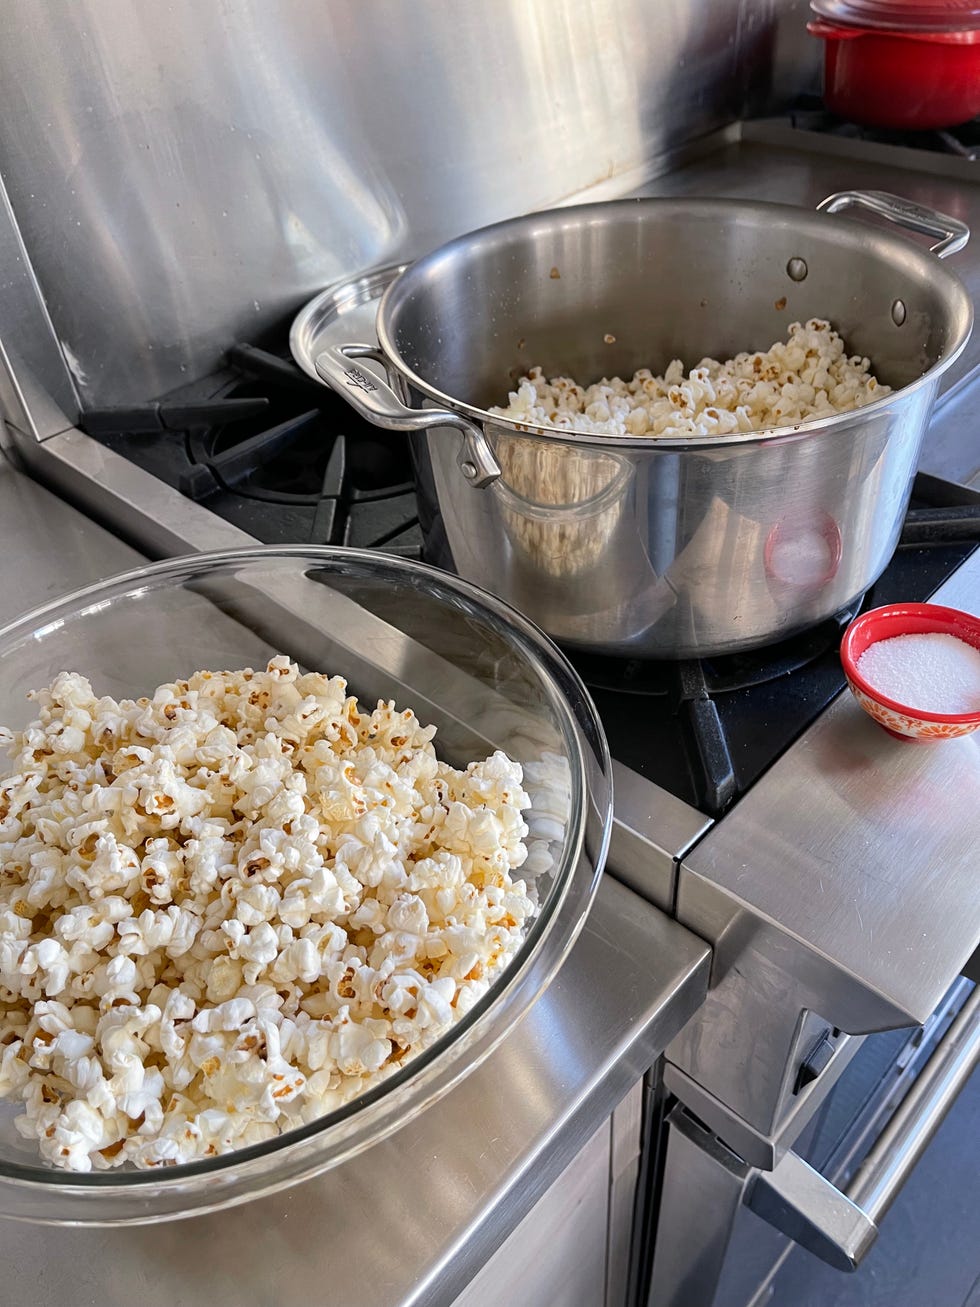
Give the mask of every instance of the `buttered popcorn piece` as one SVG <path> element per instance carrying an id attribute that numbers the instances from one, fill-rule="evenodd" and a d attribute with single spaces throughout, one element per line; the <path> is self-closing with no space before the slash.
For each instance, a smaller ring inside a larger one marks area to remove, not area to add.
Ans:
<path id="1" fill-rule="evenodd" d="M 0 781 L 0 1094 L 25 1104 L 16 1124 L 50 1162 L 75 1171 L 179 1164 L 266 1139 L 346 1103 L 434 1042 L 477 1002 L 520 946 L 536 904 L 516 872 L 528 858 L 522 767 L 499 752 L 460 771 L 438 760 L 432 742 L 435 731 L 389 701 L 366 712 L 340 678 L 307 673 L 279 656 L 262 672 L 199 672 L 137 701 L 98 698 L 84 676 L 65 672 L 33 696 L 39 715 L 23 732 L 0 731 L 14 766 Z M 563 821 L 560 803 L 548 825 Z"/>

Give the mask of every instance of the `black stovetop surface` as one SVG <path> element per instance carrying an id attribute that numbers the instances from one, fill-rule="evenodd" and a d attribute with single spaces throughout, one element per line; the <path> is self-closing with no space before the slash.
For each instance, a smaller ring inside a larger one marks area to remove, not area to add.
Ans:
<path id="1" fill-rule="evenodd" d="M 224 370 L 143 407 L 89 410 L 79 423 L 89 434 L 264 543 L 326 543 L 380 549 L 424 559 L 408 440 L 364 423 L 340 397 L 306 377 L 285 355 L 236 345 Z M 592 691 L 615 759 L 712 816 L 728 808 L 814 719 L 845 685 L 838 657 L 840 637 L 853 612 L 794 639 L 749 654 L 680 663 L 634 662 L 567 652 Z M 980 495 L 920 476 L 902 543 L 882 577 L 863 600 L 863 609 L 898 600 L 925 601 L 976 547 L 980 529 Z"/>
<path id="2" fill-rule="evenodd" d="M 754 782 L 842 690 L 845 683 L 838 655 L 840 639 L 850 615 L 844 615 L 839 623 L 832 622 L 785 644 L 748 654 L 702 661 L 709 699 L 715 713 L 706 713 L 700 686 L 684 686 L 671 666 L 664 669 L 663 682 L 655 695 L 636 694 L 623 689 L 591 688 L 615 758 L 708 814 L 717 815 Z M 925 601 L 977 547 L 976 540 L 900 546 L 888 568 L 854 613 L 893 602 Z M 680 755 L 662 747 L 665 731 L 681 740 Z M 585 659 L 578 666 L 587 681 L 595 680 Z M 717 749 L 719 737 L 727 742 L 727 757 Z"/>
<path id="3" fill-rule="evenodd" d="M 976 161 L 980 155 L 980 117 L 945 129 L 910 130 L 875 127 L 855 123 L 839 117 L 824 106 L 821 96 L 809 93 L 800 96 L 788 111 L 787 119 L 794 128 L 842 138 L 886 145 L 892 145 Z"/>

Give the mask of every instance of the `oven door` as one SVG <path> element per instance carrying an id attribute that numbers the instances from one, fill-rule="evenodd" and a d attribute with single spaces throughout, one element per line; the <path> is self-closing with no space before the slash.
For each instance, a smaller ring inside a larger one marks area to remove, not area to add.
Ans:
<path id="1" fill-rule="evenodd" d="M 664 1157 L 652 1244 L 652 1263 L 636 1301 L 643 1307 L 752 1307 L 763 1300 L 783 1262 L 797 1243 L 840 1270 L 855 1270 L 876 1239 L 878 1226 L 980 1058 L 980 987 L 961 977 L 924 1027 L 869 1036 L 792 1149 L 784 1152 L 771 1172 L 747 1164 L 679 1102 L 666 1115 Z"/>

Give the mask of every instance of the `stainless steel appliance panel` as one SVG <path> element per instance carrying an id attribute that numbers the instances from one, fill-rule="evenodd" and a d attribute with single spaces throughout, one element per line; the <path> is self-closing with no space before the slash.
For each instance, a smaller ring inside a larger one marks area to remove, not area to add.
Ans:
<path id="1" fill-rule="evenodd" d="M 162 7 L 143 0 L 84 0 L 67 7 L 12 0 L 5 7 L 0 72 L 5 91 L 0 167 L 74 384 L 85 403 L 109 404 L 146 399 L 206 370 L 237 335 L 252 338 L 337 276 L 432 247 L 448 236 L 495 219 L 554 203 L 596 184 L 636 185 L 667 150 L 738 116 L 749 77 L 767 80 L 777 1 L 708 0 L 653 7 L 641 0 L 503 0 L 490 5 L 350 0 L 315 6 L 300 0 L 230 0 L 218 5 L 179 0 Z"/>
<path id="2" fill-rule="evenodd" d="M 0 330 L 0 447 L 6 444 L 3 415 L 32 439 L 42 439 L 69 424 L 66 413 L 73 419 L 77 416 L 78 400 L 28 254 L 23 242 L 3 181 L 0 175 L 0 286 L 3 308 Z"/>
<path id="3" fill-rule="evenodd" d="M 980 737 L 974 735 L 928 747 L 894 740 L 870 720 L 846 691 L 683 861 L 679 878 L 677 917 L 715 945 L 711 992 L 698 1018 L 670 1047 L 670 1060 L 763 1133 L 775 1131 L 791 1092 L 801 1047 L 799 1023 L 807 1010 L 854 1035 L 924 1022 L 978 946 L 976 849 L 980 843 Z M 974 553 L 933 597 L 934 602 L 980 612 L 980 552 Z"/>
<path id="4" fill-rule="evenodd" d="M 650 1307 L 697 1302 L 700 1307 L 745 1307 L 770 1301 L 771 1283 L 795 1242 L 840 1271 L 856 1270 L 873 1244 L 890 1205 L 909 1176 L 980 1058 L 980 991 L 960 977 L 922 1028 L 875 1035 L 864 1041 L 857 1057 L 834 1087 L 818 1115 L 774 1166 L 758 1170 L 700 1117 L 699 1103 L 685 1100 L 670 1113 L 663 1194 L 657 1230 Z M 692 1225 L 699 1231 L 696 1240 L 687 1235 Z"/>

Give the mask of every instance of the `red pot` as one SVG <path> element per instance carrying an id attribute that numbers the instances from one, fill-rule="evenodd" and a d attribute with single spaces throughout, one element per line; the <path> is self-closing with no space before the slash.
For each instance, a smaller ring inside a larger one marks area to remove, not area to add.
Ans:
<path id="1" fill-rule="evenodd" d="M 980 114 L 980 30 L 941 32 L 916 32 L 838 25 L 816 20 L 807 23 L 809 32 L 825 41 L 824 99 L 828 108 L 841 117 L 870 126 L 917 130 L 944 128 L 966 122 Z"/>

